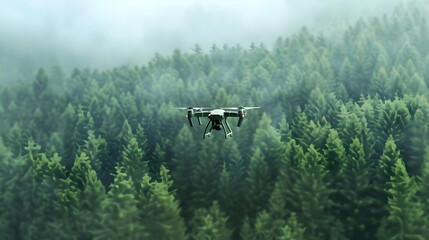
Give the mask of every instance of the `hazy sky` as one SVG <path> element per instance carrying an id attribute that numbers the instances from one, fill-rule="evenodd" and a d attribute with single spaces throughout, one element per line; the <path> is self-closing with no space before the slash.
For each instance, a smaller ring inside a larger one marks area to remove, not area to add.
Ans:
<path id="1" fill-rule="evenodd" d="M 221 46 L 225 44 L 233 45 L 240 43 L 244 48 L 253 42 L 258 43 L 262 42 L 269 47 L 278 36 L 286 36 L 298 31 L 304 24 L 311 27 L 330 24 L 339 18 L 350 22 L 363 15 L 375 15 L 379 9 L 388 10 L 396 0 L 392 1 L 384 0 L 248 0 L 139 0 L 0 0 L 0 52 L 31 60 L 41 54 L 51 62 L 61 65 L 73 64 L 78 66 L 109 67 L 127 64 L 142 64 L 158 52 L 169 54 L 176 48 L 180 48 L 184 51 L 190 51 L 197 42 L 207 51 L 213 43 Z"/>

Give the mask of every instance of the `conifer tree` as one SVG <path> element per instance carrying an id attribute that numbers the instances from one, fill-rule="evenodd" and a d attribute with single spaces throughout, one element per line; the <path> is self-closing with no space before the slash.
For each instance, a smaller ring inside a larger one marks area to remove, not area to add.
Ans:
<path id="1" fill-rule="evenodd" d="M 282 240 L 292 239 L 301 240 L 305 239 L 304 237 L 305 229 L 297 220 L 296 215 L 293 213 L 289 218 L 286 224 L 286 225 L 283 229 L 282 236 L 281 236 L 277 239 Z"/>
<path id="2" fill-rule="evenodd" d="M 276 184 L 272 193 L 270 197 L 268 206 L 268 210 L 264 210 L 258 214 L 255 223 L 255 237 L 258 239 L 278 239 L 284 234 L 283 231 L 286 223 L 285 220 L 287 215 L 287 211 L 285 209 L 285 200 L 282 195 L 282 190 L 280 189 L 280 185 Z"/>
<path id="3" fill-rule="evenodd" d="M 151 179 L 156 180 L 156 181 L 159 180 L 160 175 L 159 177 L 160 168 L 162 165 L 166 166 L 167 164 L 167 154 L 159 144 L 156 144 L 155 147 L 154 151 L 153 151 L 151 159 L 148 164 L 149 171 Z"/>
<path id="4" fill-rule="evenodd" d="M 330 129 L 329 135 L 326 143 L 325 148 L 323 151 L 324 159 L 324 163 L 325 167 L 332 179 L 333 179 L 338 176 L 340 171 L 344 168 L 344 159 L 345 149 L 341 140 L 338 135 L 338 132 L 334 129 Z"/>
<path id="5" fill-rule="evenodd" d="M 175 154 L 173 161 L 174 165 L 173 172 L 174 188 L 177 189 L 177 196 L 179 201 L 181 205 L 182 215 L 185 219 L 190 219 L 190 217 L 192 210 L 193 197 L 190 195 L 195 191 L 195 187 L 193 181 L 194 171 L 197 161 L 197 146 L 190 131 L 188 126 L 183 126 L 178 135 L 174 147 L 173 145 L 173 150 Z"/>
<path id="6" fill-rule="evenodd" d="M 408 127 L 405 130 L 403 141 L 400 142 L 401 153 L 403 157 L 407 170 L 411 175 L 418 175 L 421 173 L 427 146 L 428 146 L 429 127 L 426 123 L 426 115 L 423 108 L 417 107 Z"/>
<path id="7" fill-rule="evenodd" d="M 345 156 L 344 168 L 341 174 L 343 176 L 336 189 L 340 197 L 338 202 L 340 215 L 338 217 L 343 222 L 345 233 L 345 237 L 349 239 L 369 239 L 374 238 L 370 231 L 368 231 L 370 213 L 370 210 L 374 201 L 371 195 L 372 187 L 370 183 L 370 177 L 372 173 L 369 160 L 365 158 L 364 147 L 357 136 L 349 147 L 349 152 Z"/>
<path id="8" fill-rule="evenodd" d="M 88 138 L 85 142 L 84 146 L 82 146 L 82 152 L 84 152 L 89 159 L 91 163 L 92 168 L 96 171 L 97 174 L 100 174 L 101 169 L 104 158 L 105 160 L 107 148 L 107 143 L 105 139 L 103 137 L 99 136 L 95 136 L 93 131 L 91 129 L 88 133 Z"/>
<path id="9" fill-rule="evenodd" d="M 78 121 L 78 117 L 74 108 L 70 102 L 65 109 L 61 116 L 61 121 L 62 137 L 63 141 L 62 142 L 63 162 L 64 166 L 69 169 L 73 166 L 73 162 L 77 151 L 76 146 L 73 139 L 76 123 Z"/>
<path id="10" fill-rule="evenodd" d="M 137 206 L 136 192 L 132 181 L 123 167 L 116 167 L 116 172 L 113 184 L 110 187 L 107 197 L 102 201 L 101 206 L 102 207 L 101 218 L 98 229 L 94 231 L 94 239 L 141 239 L 146 237 L 146 226 L 142 225 L 139 221 L 140 218 Z"/>
<path id="11" fill-rule="evenodd" d="M 324 166 L 321 164 L 322 160 L 322 156 L 315 148 L 311 144 L 305 156 L 305 160 L 300 163 L 300 177 L 293 187 L 296 194 L 296 200 L 299 206 L 299 211 L 297 215 L 299 222 L 302 222 L 305 229 L 305 239 L 318 239 L 322 238 L 335 239 L 341 239 L 343 236 L 343 230 L 341 224 L 334 217 L 331 212 L 332 210 L 333 203 L 329 196 L 331 195 L 332 191 L 329 184 L 326 181 L 326 176 L 327 172 Z M 316 198 L 313 196 L 319 196 Z"/>
<path id="12" fill-rule="evenodd" d="M 322 120 L 316 122 L 312 121 L 308 121 L 307 115 L 303 112 L 297 114 L 297 118 L 295 120 L 292 124 L 292 137 L 296 139 L 299 144 L 305 149 L 309 148 L 310 145 L 313 145 L 317 150 L 321 150 L 325 144 L 328 136 L 331 126 L 322 116 Z"/>
<path id="13" fill-rule="evenodd" d="M 422 208 L 419 202 L 417 202 L 415 198 L 417 187 L 414 179 L 409 177 L 406 171 L 405 166 L 402 160 L 398 159 L 394 164 L 392 171 L 394 171 L 390 178 L 390 185 L 387 191 L 389 193 L 388 208 L 388 214 L 381 224 L 380 228 L 377 233 L 379 239 L 427 239 L 427 230 Z"/>
<path id="14" fill-rule="evenodd" d="M 374 135 L 376 136 L 376 143 L 375 147 L 376 153 L 381 154 L 384 145 L 389 137 L 390 135 L 396 140 L 401 141 L 403 132 L 404 132 L 408 122 L 410 119 L 410 114 L 408 109 L 406 106 L 404 101 L 397 99 L 393 100 L 388 100 L 378 105 L 377 114 L 377 118 L 376 127 Z"/>
<path id="15" fill-rule="evenodd" d="M 191 206 L 195 209 L 200 208 L 209 208 L 210 201 L 219 199 L 218 187 L 220 174 L 222 166 L 221 159 L 214 154 L 218 151 L 215 145 L 203 144 L 198 154 L 197 161 L 193 167 L 193 171 L 192 180 L 191 184 L 192 184 L 194 190 L 191 194 L 193 206 Z"/>
<path id="16" fill-rule="evenodd" d="M 293 187 L 299 179 L 301 174 L 300 175 L 302 161 L 305 161 L 304 151 L 302 147 L 296 143 L 295 139 L 292 139 L 286 143 L 285 150 L 284 158 L 282 159 L 282 163 L 279 176 L 277 183 L 285 201 L 285 206 L 287 206 L 287 210 L 297 212 L 300 208 L 300 204 L 297 199 L 298 193 L 294 190 L 298 190 Z"/>
<path id="17" fill-rule="evenodd" d="M 180 208 L 178 203 L 170 189 L 173 185 L 173 181 L 169 175 L 168 170 L 163 166 L 161 166 L 160 171 L 161 181 L 157 182 L 157 181 L 150 182 L 150 178 L 148 174 L 145 174 L 141 183 L 142 192 L 138 194 L 140 218 L 147 234 L 147 239 L 171 239 L 169 240 L 177 239 L 182 240 L 186 239 L 185 226 L 184 222 L 180 214 Z"/>
<path id="18" fill-rule="evenodd" d="M 231 235 L 232 231 L 227 227 L 227 219 L 226 215 L 222 212 L 221 213 L 219 205 L 217 202 L 213 202 L 212 206 L 207 209 L 200 209 L 196 210 L 192 221 L 191 222 L 191 228 L 190 239 L 196 240 L 201 239 L 209 239 L 218 240 L 231 239 Z"/>
<path id="19" fill-rule="evenodd" d="M 90 239 L 94 239 L 94 234 L 99 229 L 101 220 L 102 202 L 106 198 L 105 189 L 98 177 L 95 171 L 91 168 L 90 159 L 83 153 L 76 159 L 69 178 L 64 181 L 68 187 L 60 190 L 55 193 L 59 196 L 59 207 L 62 212 L 61 219 L 62 220 L 53 224 L 53 230 L 57 237 L 66 239 L 69 238 Z M 79 177 L 80 185 L 70 179 L 71 178 L 77 179 Z"/>
<path id="20" fill-rule="evenodd" d="M 238 230 L 241 225 L 245 211 L 243 203 L 244 199 L 244 194 L 243 187 L 244 189 L 245 167 L 244 163 L 235 141 L 229 142 L 225 141 L 222 146 L 223 158 L 223 164 L 219 179 L 218 194 L 219 192 L 219 203 L 221 210 L 227 214 L 231 226 L 234 231 L 234 236 L 238 234 Z"/>
<path id="21" fill-rule="evenodd" d="M 371 233 L 375 234 L 378 228 L 380 223 L 379 219 L 384 218 L 388 214 L 386 208 L 388 201 L 388 196 L 386 190 L 390 188 L 388 184 L 390 179 L 393 174 L 393 168 L 397 161 L 401 161 L 400 153 L 394 140 L 391 135 L 387 140 L 382 154 L 376 166 L 375 173 L 370 182 L 374 185 L 373 194 L 374 202 L 369 215 L 371 219 L 368 223 L 368 229 Z"/>
<path id="22" fill-rule="evenodd" d="M 271 181 L 275 181 L 277 177 L 280 164 L 280 159 L 283 153 L 283 147 L 280 138 L 280 134 L 272 126 L 272 122 L 268 115 L 263 114 L 258 124 L 258 127 L 255 133 L 253 138 L 253 142 L 252 146 L 255 148 L 259 148 L 264 158 L 269 169 L 269 176 Z"/>
<path id="23" fill-rule="evenodd" d="M 429 220 L 429 168 L 429 149 L 428 146 L 425 150 L 425 155 L 423 161 L 422 170 L 421 174 L 417 179 L 417 183 L 418 189 L 417 196 L 418 198 L 421 202 L 426 222 L 428 222 Z"/>
<path id="24" fill-rule="evenodd" d="M 137 192 L 140 190 L 140 183 L 144 174 L 148 172 L 148 162 L 145 158 L 145 154 L 141 148 L 140 148 L 136 138 L 132 136 L 122 153 L 122 161 L 118 164 L 124 168 L 124 170 L 131 179 Z"/>
<path id="25" fill-rule="evenodd" d="M 247 216 L 252 220 L 256 217 L 256 214 L 266 207 L 273 184 L 270 180 L 269 169 L 261 152 L 259 148 L 256 148 L 251 159 L 245 180 L 245 184 L 244 188 L 245 192 Z"/>
<path id="26" fill-rule="evenodd" d="M 12 224 L 18 223 L 20 226 L 10 226 L 20 228 L 19 232 L 15 232 L 15 237 L 27 239 L 54 238 L 55 235 L 54 226 L 62 222 L 62 213 L 58 206 L 60 198 L 56 193 L 68 188 L 67 182 L 65 182 L 65 168 L 61 164 L 61 158 L 56 154 L 49 159 L 45 154 L 40 152 L 41 147 L 35 143 L 31 138 L 26 149 L 28 153 L 24 157 L 22 164 L 17 172 L 25 173 L 20 176 L 19 188 L 24 192 L 19 193 L 19 189 L 13 199 L 19 199 L 19 201 L 8 206 L 21 208 L 12 210 L 22 213 L 15 215 L 19 220 L 15 222 L 18 219 L 12 220 Z"/>
<path id="27" fill-rule="evenodd" d="M 85 141 L 88 137 L 89 133 L 89 131 L 93 129 L 94 122 L 89 112 L 85 112 L 80 106 L 77 112 L 77 121 L 74 129 L 73 138 L 75 149 L 79 149 L 80 147 L 84 145 Z"/>

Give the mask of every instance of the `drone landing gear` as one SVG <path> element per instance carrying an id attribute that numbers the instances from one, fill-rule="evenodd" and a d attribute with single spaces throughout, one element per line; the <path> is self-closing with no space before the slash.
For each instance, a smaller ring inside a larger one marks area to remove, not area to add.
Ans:
<path id="1" fill-rule="evenodd" d="M 221 121 L 216 122 L 216 123 L 212 120 L 210 120 L 206 126 L 205 131 L 204 129 L 203 139 L 205 139 L 205 137 L 210 137 L 211 135 L 211 131 L 214 129 L 219 131 L 221 127 L 224 130 L 225 136 L 226 139 L 230 137 L 232 137 L 232 131 L 230 126 L 226 120 L 225 118 L 225 124 Z M 209 128 L 209 126 L 211 122 L 211 126 L 207 133 L 208 126 Z M 226 129 L 225 127 L 226 124 Z"/>

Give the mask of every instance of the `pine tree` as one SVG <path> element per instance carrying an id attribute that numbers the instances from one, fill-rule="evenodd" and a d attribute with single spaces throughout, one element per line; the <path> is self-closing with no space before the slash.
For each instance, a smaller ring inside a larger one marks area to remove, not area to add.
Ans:
<path id="1" fill-rule="evenodd" d="M 258 239 L 279 239 L 283 234 L 283 230 L 286 224 L 285 220 L 287 215 L 287 211 L 285 209 L 285 199 L 283 198 L 282 191 L 280 188 L 280 185 L 276 184 L 272 193 L 270 197 L 268 206 L 268 210 L 264 210 L 258 214 L 255 223 L 255 237 Z"/>
<path id="2" fill-rule="evenodd" d="M 245 191 L 247 216 L 252 220 L 256 217 L 256 214 L 266 207 L 268 203 L 269 195 L 271 191 L 273 183 L 270 180 L 269 169 L 265 160 L 259 148 L 256 148 L 251 159 L 245 180 L 244 193 Z"/>
<path id="3" fill-rule="evenodd" d="M 55 222 L 53 225 L 53 231 L 58 238 L 65 239 L 71 238 L 86 239 L 94 239 L 94 234 L 100 226 L 102 207 L 102 202 L 106 199 L 105 189 L 98 177 L 95 171 L 91 168 L 90 159 L 83 153 L 76 159 L 69 178 L 65 179 L 65 183 L 68 187 L 56 192 L 59 198 L 59 207 L 62 213 L 61 218 L 62 221 Z M 79 182 L 72 181 L 70 178 L 77 179 L 79 178 Z"/>
<path id="4" fill-rule="evenodd" d="M 377 119 L 375 132 L 376 142 L 375 149 L 377 154 L 381 154 L 381 151 L 389 136 L 393 136 L 393 139 L 401 141 L 403 136 L 402 135 L 410 119 L 410 114 L 408 109 L 406 106 L 404 101 L 397 99 L 392 101 L 388 100 L 383 103 L 378 105 L 377 114 Z"/>
<path id="5" fill-rule="evenodd" d="M 374 75 L 371 80 L 369 88 L 370 88 L 370 93 L 376 94 L 382 99 L 387 99 L 389 96 L 390 92 L 387 92 L 386 85 L 389 80 L 388 79 L 389 77 L 387 72 L 385 68 L 384 67 L 380 67 L 376 73 Z"/>
<path id="6" fill-rule="evenodd" d="M 221 210 L 227 214 L 230 225 L 234 231 L 234 236 L 238 236 L 238 230 L 241 225 L 245 211 L 243 203 L 244 199 L 244 189 L 245 165 L 235 141 L 229 142 L 224 141 L 221 151 L 223 152 L 223 163 L 222 170 L 219 177 L 219 184 L 218 188 L 219 198 L 219 203 Z"/>
<path id="7" fill-rule="evenodd" d="M 388 184 L 390 179 L 393 174 L 393 168 L 398 160 L 402 161 L 400 157 L 400 153 L 398 149 L 392 136 L 390 136 L 387 140 L 382 154 L 376 166 L 375 173 L 370 182 L 374 185 L 373 192 L 373 197 L 374 201 L 373 206 L 368 214 L 371 219 L 368 223 L 368 231 L 374 235 L 378 228 L 380 224 L 380 219 L 384 218 L 388 214 L 386 208 L 388 201 L 388 197 L 386 191 L 389 187 Z"/>
<path id="8" fill-rule="evenodd" d="M 173 181 L 169 175 L 168 170 L 162 165 L 160 170 L 161 182 L 154 181 L 150 182 L 149 174 L 145 174 L 141 183 L 142 192 L 138 194 L 140 218 L 143 226 L 145 226 L 147 235 L 147 239 L 177 239 L 181 240 L 186 238 L 184 221 L 180 215 L 180 208 L 178 203 L 170 189 L 173 185 Z"/>
<path id="9" fill-rule="evenodd" d="M 315 148 L 311 144 L 305 156 L 305 160 L 300 163 L 300 173 L 301 175 L 293 187 L 294 191 L 297 195 L 295 198 L 298 203 L 299 207 L 297 214 L 299 222 L 302 222 L 305 229 L 305 239 L 341 239 L 343 236 L 343 230 L 341 224 L 336 220 L 331 212 L 333 206 L 333 202 L 330 198 L 332 191 L 329 184 L 326 180 L 327 171 L 321 163 L 322 161 L 322 156 Z"/>
<path id="10" fill-rule="evenodd" d="M 420 175 L 417 179 L 418 189 L 417 196 L 418 198 L 421 202 L 426 222 L 428 222 L 429 220 L 429 168 L 429 149 L 427 146 L 425 153 L 425 155 L 423 159 L 423 163 L 421 177 Z"/>
<path id="11" fill-rule="evenodd" d="M 139 222 L 140 218 L 137 206 L 136 192 L 132 181 L 125 171 L 124 167 L 116 166 L 116 172 L 113 184 L 110 187 L 107 198 L 104 199 L 101 204 L 102 209 L 101 218 L 98 229 L 94 231 L 94 239 L 141 239 L 146 237 L 146 227 Z"/>
<path id="12" fill-rule="evenodd" d="M 84 141 L 86 142 L 82 148 L 82 152 L 84 152 L 89 159 L 91 163 L 92 168 L 98 173 L 96 174 L 100 174 L 103 160 L 106 156 L 107 144 L 106 140 L 103 137 L 99 136 L 95 136 L 93 131 L 91 129 L 88 133 L 88 139 Z"/>
<path id="13" fill-rule="evenodd" d="M 124 170 L 131 179 L 137 192 L 140 190 L 140 183 L 144 174 L 149 172 L 148 166 L 148 162 L 145 158 L 145 154 L 141 148 L 140 148 L 136 138 L 132 136 L 122 153 L 122 162 L 118 165 L 122 166 Z"/>
<path id="14" fill-rule="evenodd" d="M 68 170 L 73 166 L 73 162 L 75 158 L 77 151 L 76 146 L 74 142 L 74 133 L 76 124 L 78 120 L 78 117 L 74 108 L 70 102 L 65 109 L 61 116 L 61 120 L 62 138 L 63 163 Z"/>
<path id="15" fill-rule="evenodd" d="M 426 108 L 422 106 L 416 106 L 415 109 L 411 109 L 414 113 L 405 131 L 403 140 L 398 144 L 401 149 L 401 153 L 403 157 L 407 170 L 411 175 L 417 175 L 421 174 L 426 148 L 428 145 L 429 127 L 426 123 L 426 119 L 427 119 L 424 108 Z"/>
<path id="16" fill-rule="evenodd" d="M 162 165 L 166 166 L 167 164 L 167 154 L 159 144 L 156 144 L 155 147 L 154 151 L 153 151 L 151 159 L 148 164 L 149 170 L 150 175 L 151 179 L 156 180 L 156 181 L 159 180 L 160 175 L 159 177 L 160 168 Z"/>
<path id="17" fill-rule="evenodd" d="M 15 238 L 31 239 L 50 238 L 54 238 L 55 234 L 55 224 L 62 223 L 62 212 L 58 205 L 60 198 L 56 193 L 64 190 L 68 188 L 64 167 L 61 163 L 61 158 L 56 154 L 49 158 L 44 154 L 40 152 L 41 147 L 35 143 L 32 139 L 29 139 L 28 144 L 26 148 L 27 152 L 16 169 L 15 174 L 18 174 L 19 182 L 14 182 L 12 179 L 12 184 L 17 184 L 20 186 L 7 186 L 13 188 L 18 187 L 12 198 L 15 202 L 7 206 L 14 208 L 10 227 L 15 230 Z"/>
<path id="18" fill-rule="evenodd" d="M 287 210 L 295 212 L 299 211 L 300 205 L 297 198 L 298 194 L 299 193 L 294 190 L 301 191 L 293 187 L 300 178 L 302 161 L 305 161 L 304 151 L 302 147 L 296 143 L 295 139 L 292 139 L 286 143 L 285 150 L 284 158 L 282 160 L 282 164 L 280 169 L 280 173 L 277 182 L 282 193 L 282 195 L 285 201 L 285 206 L 287 206 Z"/>
<path id="19" fill-rule="evenodd" d="M 228 219 L 224 213 L 220 211 L 218 202 L 213 202 L 212 206 L 207 209 L 200 209 L 196 210 L 193 219 L 191 223 L 191 228 L 190 239 L 198 240 L 201 239 L 207 239 L 222 240 L 231 239 L 232 232 L 227 226 L 227 219 Z"/>
<path id="20" fill-rule="evenodd" d="M 191 206 L 195 209 L 200 208 L 208 208 L 211 201 L 218 199 L 219 197 L 218 189 L 219 179 L 222 167 L 222 162 L 220 158 L 215 154 L 218 152 L 216 146 L 204 144 L 199 151 L 197 161 L 193 167 L 192 185 L 194 190 L 191 194 L 193 206 Z"/>
<path id="21" fill-rule="evenodd" d="M 188 126 L 183 126 L 178 135 L 173 149 L 175 153 L 174 160 L 173 158 L 174 168 L 173 175 L 172 175 L 174 182 L 174 188 L 177 189 L 177 196 L 181 206 L 182 211 L 182 215 L 186 220 L 190 219 L 191 214 L 192 210 L 193 200 L 192 194 L 195 190 L 194 184 L 193 182 L 194 170 L 197 163 L 197 151 L 198 147 L 194 141 L 192 140 L 193 138 Z"/>
<path id="22" fill-rule="evenodd" d="M 334 129 L 330 129 L 329 135 L 326 143 L 325 148 L 323 151 L 324 159 L 324 164 L 328 173 L 335 182 L 335 178 L 339 175 L 339 173 L 344 167 L 344 159 L 345 149 L 343 145 L 343 143 L 339 137 L 338 132 Z"/>
<path id="23" fill-rule="evenodd" d="M 419 202 L 417 202 L 415 198 L 417 187 L 414 179 L 409 177 L 406 171 L 405 166 L 402 160 L 398 158 L 393 167 L 393 173 L 390 178 L 390 186 L 387 192 L 389 193 L 388 208 L 388 215 L 382 222 L 377 235 L 379 239 L 427 239 L 427 231 L 422 208 Z"/>
<path id="24" fill-rule="evenodd" d="M 285 227 L 283 228 L 283 232 L 282 236 L 279 237 L 278 240 L 285 240 L 292 239 L 301 240 L 305 239 L 304 236 L 305 232 L 305 228 L 299 223 L 298 222 L 295 214 L 292 214 L 289 218 L 287 222 Z"/>
<path id="25" fill-rule="evenodd" d="M 283 147 L 281 141 L 281 137 L 277 130 L 272 126 L 272 122 L 268 115 L 263 114 L 260 121 L 259 121 L 257 129 L 254 135 L 252 147 L 259 148 L 269 168 L 269 175 L 271 181 L 275 181 L 277 177 L 280 164 L 280 159 L 283 153 Z"/>
<path id="26" fill-rule="evenodd" d="M 345 237 L 348 239 L 370 239 L 374 237 L 368 229 L 370 218 L 370 210 L 374 201 L 371 195 L 372 187 L 370 183 L 370 177 L 372 173 L 370 163 L 365 157 L 364 147 L 357 136 L 348 148 L 349 148 L 349 153 L 345 155 L 344 168 L 342 172 L 342 179 L 338 184 L 337 191 L 340 197 L 338 202 L 340 215 L 338 217 L 343 222 L 345 233 Z"/>
<path id="27" fill-rule="evenodd" d="M 305 149 L 309 148 L 310 145 L 313 145 L 317 150 L 321 150 L 326 143 L 326 142 L 331 126 L 322 116 L 322 121 L 313 122 L 315 121 L 308 121 L 307 115 L 303 112 L 299 113 L 299 111 L 295 120 L 292 124 L 292 137 Z"/>

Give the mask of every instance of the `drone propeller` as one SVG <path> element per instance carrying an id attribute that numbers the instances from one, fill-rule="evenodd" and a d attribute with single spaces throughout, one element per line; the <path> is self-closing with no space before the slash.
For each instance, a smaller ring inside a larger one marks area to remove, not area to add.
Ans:
<path id="1" fill-rule="evenodd" d="M 177 109 L 184 110 L 195 110 L 199 111 L 211 109 L 213 108 L 209 107 L 177 107 Z"/>
<path id="2" fill-rule="evenodd" d="M 242 109 L 247 110 L 254 109 L 258 109 L 261 107 L 227 107 L 223 108 L 220 108 L 226 110 L 230 110 L 234 111 Z"/>

